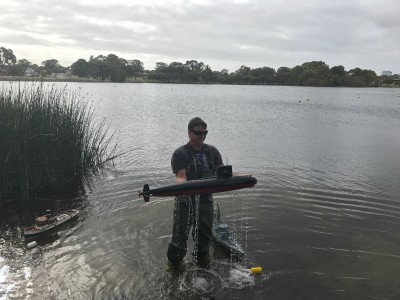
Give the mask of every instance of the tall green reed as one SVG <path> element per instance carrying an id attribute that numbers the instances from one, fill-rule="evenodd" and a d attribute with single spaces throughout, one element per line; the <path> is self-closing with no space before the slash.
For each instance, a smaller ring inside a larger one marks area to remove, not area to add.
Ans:
<path id="1" fill-rule="evenodd" d="M 95 110 L 77 93 L 65 87 L 40 83 L 28 83 L 15 85 L 3 85 L 0 92 L 0 204 L 11 201 L 26 203 L 38 195 L 49 193 L 61 193 L 81 187 L 84 183 L 89 181 L 92 175 L 110 165 L 116 156 L 117 144 L 114 140 L 114 133 L 109 134 L 109 128 L 106 122 L 95 118 Z"/>

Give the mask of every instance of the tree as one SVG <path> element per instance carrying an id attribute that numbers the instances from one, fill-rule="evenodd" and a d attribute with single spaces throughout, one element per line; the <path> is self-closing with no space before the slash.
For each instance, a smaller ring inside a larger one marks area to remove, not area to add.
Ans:
<path id="1" fill-rule="evenodd" d="M 244 65 L 242 65 L 239 69 L 235 71 L 236 74 L 245 75 L 249 75 L 249 74 L 251 70 L 251 68 Z"/>
<path id="2" fill-rule="evenodd" d="M 16 63 L 16 57 L 13 52 L 13 50 L 2 47 L 0 47 L 0 66 L 5 65 L 12 65 Z"/>
<path id="3" fill-rule="evenodd" d="M 249 74 L 253 76 L 252 81 L 252 83 L 273 84 L 275 81 L 276 72 L 275 69 L 268 67 L 264 67 L 260 68 L 252 69 Z"/>
<path id="4" fill-rule="evenodd" d="M 184 67 L 188 72 L 197 73 L 201 73 L 206 67 L 203 62 L 198 62 L 195 60 L 189 60 L 191 61 L 186 61 L 185 65 L 184 63 Z"/>
<path id="5" fill-rule="evenodd" d="M 370 70 L 363 70 L 359 68 L 355 68 L 350 70 L 349 69 L 348 74 L 349 76 L 346 77 L 345 84 L 347 86 L 369 86 L 372 82 L 377 80 L 377 76 L 375 72 Z"/>
<path id="6" fill-rule="evenodd" d="M 239 69 L 234 72 L 235 73 L 231 75 L 233 81 L 240 84 L 249 83 L 251 78 L 250 74 L 251 68 L 244 65 L 242 65 Z"/>
<path id="7" fill-rule="evenodd" d="M 353 76 L 361 76 L 362 74 L 362 69 L 361 69 L 357 67 L 357 68 L 352 69 L 348 71 L 348 75 Z"/>
<path id="8" fill-rule="evenodd" d="M 20 59 L 17 64 L 8 65 L 6 68 L 7 69 L 6 74 L 12 76 L 24 76 L 27 69 L 32 67 L 33 66 L 32 63 L 25 59 Z"/>
<path id="9" fill-rule="evenodd" d="M 24 76 L 27 69 L 32 66 L 32 63 L 25 59 L 20 59 L 17 64 L 14 64 L 7 67 L 7 74 L 11 76 Z"/>
<path id="10" fill-rule="evenodd" d="M 183 64 L 179 62 L 171 62 L 166 69 L 166 73 L 167 72 L 169 77 L 169 81 L 172 81 L 173 83 L 177 81 L 182 81 L 184 76 L 182 75 L 185 73 L 185 69 Z"/>
<path id="11" fill-rule="evenodd" d="M 344 66 L 340 65 L 336 66 L 335 66 L 331 68 L 330 69 L 330 73 L 335 76 L 345 76 L 346 74 L 346 72 Z"/>
<path id="12" fill-rule="evenodd" d="M 71 73 L 72 75 L 76 75 L 82 78 L 88 75 L 89 64 L 88 63 L 85 59 L 79 59 L 71 65 Z"/>
<path id="13" fill-rule="evenodd" d="M 286 84 L 291 85 L 302 85 L 303 79 L 304 68 L 303 67 L 298 65 L 298 66 L 293 67 L 290 71 L 290 75 Z"/>
<path id="14" fill-rule="evenodd" d="M 302 64 L 303 70 L 302 79 L 302 83 L 303 85 L 312 86 L 325 86 L 329 85 L 330 77 L 329 67 L 325 62 L 321 61 L 310 61 L 312 62 L 307 62 Z"/>
<path id="15" fill-rule="evenodd" d="M 281 67 L 277 70 L 275 79 L 277 84 L 279 84 L 283 85 L 288 84 L 290 77 L 291 69 L 287 67 Z"/>
<path id="16" fill-rule="evenodd" d="M 22 59 L 18 60 L 18 65 L 19 65 L 23 68 L 25 69 L 33 66 L 33 64 L 29 61 L 26 59 Z"/>
<path id="17" fill-rule="evenodd" d="M 373 82 L 377 80 L 377 75 L 374 71 L 365 69 L 363 69 L 361 75 L 362 79 L 363 77 L 368 86 L 369 85 Z"/>
<path id="18" fill-rule="evenodd" d="M 57 73 L 63 73 L 65 68 L 60 65 L 56 59 L 50 59 L 42 62 L 42 65 L 46 74 Z"/>
<path id="19" fill-rule="evenodd" d="M 107 67 L 105 63 L 106 59 L 106 57 L 102 55 L 100 55 L 96 57 L 91 56 L 89 61 L 88 64 L 88 73 L 92 78 L 104 80 L 108 78 Z"/>
<path id="20" fill-rule="evenodd" d="M 114 54 L 110 54 L 106 57 L 105 61 L 107 78 L 108 76 L 112 82 L 124 82 L 126 78 L 125 68 L 127 64 L 127 60 L 118 57 L 118 56 Z"/>
<path id="21" fill-rule="evenodd" d="M 168 81 L 167 77 L 168 77 L 166 73 L 167 73 L 168 64 L 167 64 L 163 62 L 156 62 L 156 66 L 154 71 L 149 72 L 147 76 L 148 79 L 157 80 L 161 82 L 166 82 Z"/>
<path id="22" fill-rule="evenodd" d="M 221 75 L 224 76 L 228 76 L 229 75 L 229 71 L 226 69 L 222 69 L 220 72 Z"/>
<path id="23" fill-rule="evenodd" d="M 344 66 L 340 65 L 330 68 L 331 80 L 331 85 L 336 86 L 343 86 L 345 81 L 346 72 Z"/>
<path id="24" fill-rule="evenodd" d="M 184 67 L 185 78 L 187 82 L 197 82 L 201 79 L 203 72 L 204 71 L 206 67 L 203 62 L 198 62 L 195 60 L 191 60 L 185 62 Z"/>
<path id="25" fill-rule="evenodd" d="M 204 82 L 207 83 L 216 81 L 212 70 L 207 64 L 201 74 Z"/>
<path id="26" fill-rule="evenodd" d="M 133 60 L 128 60 L 126 65 L 125 68 L 126 73 L 127 77 L 138 77 L 143 76 L 144 70 L 143 63 L 139 60 L 135 59 Z"/>
<path id="27" fill-rule="evenodd" d="M 226 69 L 222 69 L 220 72 L 216 71 L 214 71 L 214 76 L 218 82 L 224 83 L 228 83 L 229 79 L 229 71 Z"/>
<path id="28" fill-rule="evenodd" d="M 11 67 L 15 65 L 16 61 L 16 57 L 11 49 L 3 48 L 5 47 L 0 47 L 0 74 L 5 74 L 14 73 L 14 70 L 11 70 L 11 68 Z M 16 68 L 12 68 L 13 69 L 15 69 Z"/>
<path id="29" fill-rule="evenodd" d="M 165 73 L 168 66 L 169 65 L 163 62 L 156 62 L 156 65 L 155 72 L 160 73 Z"/>

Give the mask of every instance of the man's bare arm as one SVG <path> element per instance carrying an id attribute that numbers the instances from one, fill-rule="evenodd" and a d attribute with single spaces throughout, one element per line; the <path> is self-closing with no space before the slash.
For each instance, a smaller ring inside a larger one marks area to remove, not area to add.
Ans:
<path id="1" fill-rule="evenodd" d="M 187 169 L 181 169 L 183 170 L 179 170 L 176 174 L 176 183 L 182 183 L 187 181 L 186 170 Z"/>

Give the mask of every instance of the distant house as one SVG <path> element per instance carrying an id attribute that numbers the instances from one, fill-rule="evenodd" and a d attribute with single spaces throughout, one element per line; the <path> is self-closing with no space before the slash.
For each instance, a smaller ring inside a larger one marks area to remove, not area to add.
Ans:
<path id="1" fill-rule="evenodd" d="M 382 71 L 382 76 L 392 76 L 392 72 L 390 71 Z"/>
<path id="2" fill-rule="evenodd" d="M 27 68 L 24 73 L 25 73 L 26 78 L 27 77 L 30 77 L 37 76 L 37 72 L 36 72 L 31 68 Z"/>

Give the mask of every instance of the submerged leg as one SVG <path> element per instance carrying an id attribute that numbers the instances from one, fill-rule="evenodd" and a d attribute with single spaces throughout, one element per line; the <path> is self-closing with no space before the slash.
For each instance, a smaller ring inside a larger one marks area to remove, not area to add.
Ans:
<path id="1" fill-rule="evenodd" d="M 212 238 L 212 232 L 213 210 L 213 203 L 212 199 L 206 198 L 200 199 L 198 225 L 198 240 L 196 241 L 197 251 L 197 260 L 201 263 L 203 262 L 208 263 L 209 257 L 209 248 L 211 244 Z"/>
<path id="2" fill-rule="evenodd" d="M 167 256 L 170 262 L 174 265 L 178 265 L 182 260 L 186 254 L 187 250 L 187 243 L 190 229 L 193 223 L 193 200 L 189 197 L 188 199 L 184 200 L 176 198 L 175 201 L 173 221 L 173 230 L 172 239 L 169 245 L 167 252 Z"/>

